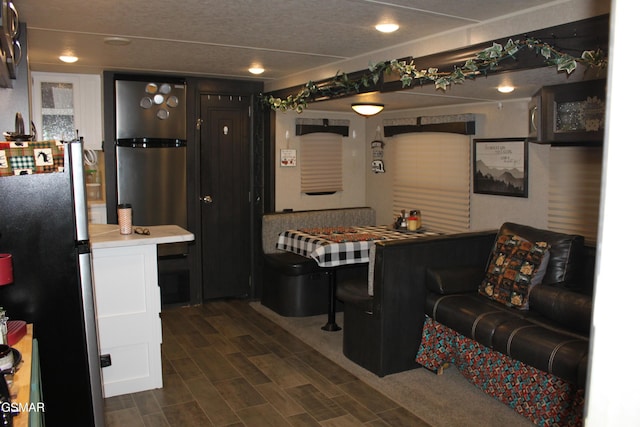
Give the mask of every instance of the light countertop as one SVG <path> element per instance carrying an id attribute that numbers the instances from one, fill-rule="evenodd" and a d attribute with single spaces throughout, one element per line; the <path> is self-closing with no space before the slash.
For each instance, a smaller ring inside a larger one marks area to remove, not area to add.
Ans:
<path id="1" fill-rule="evenodd" d="M 124 235 L 120 234 L 118 225 L 110 224 L 89 224 L 89 236 L 92 249 L 110 248 L 117 247 L 172 243 L 194 241 L 194 235 L 190 232 L 176 225 L 169 225 L 149 226 L 145 227 L 139 226 L 134 226 L 134 228 L 144 228 L 150 231 L 150 235 L 141 235 L 133 233 L 129 235 Z"/>
<path id="2" fill-rule="evenodd" d="M 26 408 L 31 401 L 31 377 L 33 342 L 33 324 L 27 324 L 27 334 L 12 346 L 19 351 L 22 357 L 22 361 L 18 370 L 13 377 L 14 383 L 14 390 L 17 391 L 17 397 L 13 399 L 13 403 L 17 403 Z M 29 426 L 29 413 L 21 411 L 13 419 L 13 427 Z M 42 402 L 33 401 L 37 405 Z"/>

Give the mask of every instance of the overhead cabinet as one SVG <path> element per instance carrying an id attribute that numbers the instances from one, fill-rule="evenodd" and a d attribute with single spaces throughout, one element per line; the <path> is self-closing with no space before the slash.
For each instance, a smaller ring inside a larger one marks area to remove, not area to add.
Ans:
<path id="1" fill-rule="evenodd" d="M 582 82 L 542 87 L 533 97 L 529 105 L 529 141 L 557 145 L 598 145 L 602 143 L 604 135 L 606 96 L 606 87 L 604 78 Z"/>

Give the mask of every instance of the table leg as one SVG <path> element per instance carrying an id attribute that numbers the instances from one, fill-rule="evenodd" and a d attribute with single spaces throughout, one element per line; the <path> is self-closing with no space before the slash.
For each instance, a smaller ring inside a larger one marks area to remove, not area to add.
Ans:
<path id="1" fill-rule="evenodd" d="M 320 329 L 327 331 L 338 331 L 342 328 L 338 326 L 335 321 L 336 309 L 336 300 L 335 296 L 336 292 L 336 272 L 334 268 L 328 268 L 329 282 L 328 309 L 328 315 L 327 323 Z"/>

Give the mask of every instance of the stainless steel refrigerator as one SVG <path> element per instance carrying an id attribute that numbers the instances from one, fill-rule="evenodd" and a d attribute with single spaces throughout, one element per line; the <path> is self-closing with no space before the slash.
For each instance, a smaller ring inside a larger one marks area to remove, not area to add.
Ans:
<path id="1" fill-rule="evenodd" d="M 118 204 L 131 204 L 134 226 L 174 224 L 188 230 L 187 200 L 186 84 L 184 80 L 164 77 L 160 80 L 143 76 L 115 79 L 116 193 Z M 164 244 L 158 246 L 158 264 L 159 282 L 163 304 L 184 303 L 190 299 L 189 246 L 185 243 Z"/>
<path id="2" fill-rule="evenodd" d="M 14 283 L 0 287 L 0 305 L 5 308 L 10 319 L 23 320 L 34 325 L 34 337 L 39 343 L 43 400 L 45 407 L 45 424 L 52 426 L 104 426 L 103 398 L 97 326 L 93 287 L 83 164 L 83 143 L 79 140 L 64 144 L 64 172 L 60 172 L 0 177 L 0 252 L 11 254 L 13 259 Z"/>
<path id="3" fill-rule="evenodd" d="M 116 166 L 117 198 L 118 202 L 133 205 L 133 225 L 152 225 L 175 224 L 187 229 L 186 134 L 186 85 L 180 81 L 128 80 L 115 80 L 116 119 Z"/>

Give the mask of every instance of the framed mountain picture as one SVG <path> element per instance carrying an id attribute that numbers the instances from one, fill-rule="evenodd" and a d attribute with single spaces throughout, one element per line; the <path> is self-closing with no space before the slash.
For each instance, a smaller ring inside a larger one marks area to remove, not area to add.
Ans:
<path id="1" fill-rule="evenodd" d="M 519 197 L 528 197 L 528 146 L 525 138 L 497 138 L 493 139 L 473 139 L 473 173 L 474 193 Z"/>

